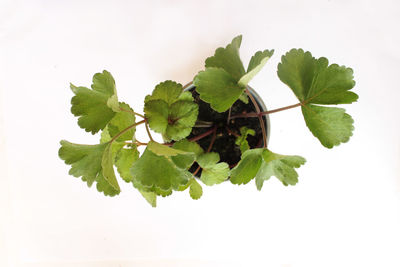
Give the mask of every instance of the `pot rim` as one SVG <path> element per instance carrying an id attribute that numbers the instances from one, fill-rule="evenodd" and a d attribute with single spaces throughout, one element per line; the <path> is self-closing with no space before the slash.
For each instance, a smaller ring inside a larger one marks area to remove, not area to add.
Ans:
<path id="1" fill-rule="evenodd" d="M 248 85 L 245 87 L 248 89 L 255 99 L 260 108 L 263 112 L 268 110 L 265 104 L 262 99 L 254 89 Z M 263 116 L 263 117 L 265 120 L 266 134 L 267 141 L 267 145 L 268 147 L 270 136 L 270 119 L 268 114 Z M 195 87 L 196 86 L 192 83 L 194 82 L 192 81 L 183 86 L 183 90 L 186 91 L 187 91 Z"/>

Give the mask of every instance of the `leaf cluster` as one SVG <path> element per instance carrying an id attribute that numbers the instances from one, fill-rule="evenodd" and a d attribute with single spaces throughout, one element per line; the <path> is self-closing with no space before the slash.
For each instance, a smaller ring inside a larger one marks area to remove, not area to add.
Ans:
<path id="1" fill-rule="evenodd" d="M 236 144 L 241 152 L 241 160 L 234 166 L 230 166 L 225 162 L 221 162 L 219 153 L 211 151 L 212 141 L 208 150 L 204 150 L 196 141 L 187 139 L 196 125 L 199 112 L 199 108 L 190 91 L 185 91 L 181 84 L 169 80 L 159 83 L 145 99 L 143 115 L 134 111 L 128 104 L 119 101 L 114 79 L 108 71 L 94 74 L 91 88 L 69 85 L 74 95 L 71 100 L 71 113 L 78 118 L 79 127 L 93 134 L 100 133 L 100 141 L 94 145 L 77 144 L 62 140 L 58 155 L 70 167 L 69 174 L 82 179 L 90 188 L 95 182 L 97 190 L 107 196 L 117 196 L 121 191 L 115 170 L 125 182 L 132 184 L 151 205 L 155 208 L 158 196 L 169 196 L 175 191 L 187 190 L 193 199 L 199 199 L 203 193 L 202 185 L 212 186 L 229 180 L 233 184 L 246 184 L 253 180 L 260 191 L 264 182 L 274 176 L 286 186 L 298 183 L 297 169 L 307 161 L 303 157 L 283 155 L 271 151 L 266 147 L 251 147 L 247 140 L 248 136 L 255 136 L 255 130 L 243 126 L 236 138 Z M 342 109 L 331 105 L 354 103 L 359 98 L 352 90 L 355 84 L 352 69 L 334 64 L 330 64 L 326 58 L 314 58 L 311 54 L 300 49 L 293 49 L 282 56 L 277 73 L 280 80 L 290 88 L 297 98 L 307 127 L 324 147 L 331 148 L 349 140 L 353 130 L 353 118 Z M 237 101 L 249 102 L 247 85 L 264 66 L 275 50 L 266 50 L 258 51 L 252 56 L 246 70 L 239 55 L 242 36 L 237 36 L 225 47 L 218 48 L 213 55 L 205 60 L 205 70 L 201 71 L 194 77 L 193 82 L 201 100 L 210 104 L 211 108 L 218 112 L 226 112 Z M 145 125 L 150 141 L 141 143 L 135 138 L 136 128 L 140 125 Z M 150 130 L 162 135 L 165 143 L 157 143 L 152 137 Z M 142 155 L 138 150 L 138 146 L 146 145 Z M 216 125 L 210 133 L 216 134 Z M 267 111 L 255 116 L 267 115 Z"/>

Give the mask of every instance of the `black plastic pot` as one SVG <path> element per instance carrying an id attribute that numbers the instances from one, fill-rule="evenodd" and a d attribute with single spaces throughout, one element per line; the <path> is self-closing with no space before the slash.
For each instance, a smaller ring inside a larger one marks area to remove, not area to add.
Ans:
<path id="1" fill-rule="evenodd" d="M 216 139 L 210 151 L 219 153 L 221 160 L 228 163 L 233 168 L 240 159 L 240 149 L 235 143 L 236 138 L 234 134 L 240 134 L 240 128 L 244 126 L 256 130 L 256 136 L 248 136 L 247 139 L 251 148 L 262 147 L 263 145 L 263 140 L 259 117 L 238 118 L 234 119 L 227 123 L 228 111 L 223 113 L 219 113 L 213 110 L 208 103 L 206 103 L 200 99 L 192 82 L 184 86 L 184 91 L 191 91 L 196 103 L 199 105 L 199 113 L 198 120 L 207 123 L 200 127 L 194 127 L 191 134 L 187 137 L 190 139 L 205 133 L 210 130 L 210 127 L 218 127 Z M 249 98 L 249 103 L 245 104 L 239 100 L 232 105 L 232 111 L 231 116 L 241 113 L 242 111 L 251 112 L 257 112 Z M 261 111 L 268 111 L 261 97 L 257 94 L 255 90 L 248 86 L 247 88 L 255 99 Z M 206 151 L 207 150 L 211 141 L 211 135 L 196 142 Z M 270 134 L 270 124 L 269 115 L 262 116 L 264 123 L 268 142 Z"/>

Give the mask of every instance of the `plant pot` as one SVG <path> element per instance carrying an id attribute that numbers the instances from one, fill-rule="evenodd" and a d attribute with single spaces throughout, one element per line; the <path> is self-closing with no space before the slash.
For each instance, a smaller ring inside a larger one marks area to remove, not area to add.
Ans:
<path id="1" fill-rule="evenodd" d="M 194 90 L 196 89 L 192 82 L 184 86 L 184 91 L 190 91 L 199 107 L 198 124 L 193 128 L 191 134 L 186 138 L 190 139 L 205 133 L 214 127 L 217 127 L 215 141 L 209 149 L 212 138 L 211 135 L 196 141 L 205 151 L 216 152 L 220 155 L 220 160 L 229 164 L 232 169 L 239 161 L 242 154 L 238 145 L 234 144 L 239 134 L 240 136 L 240 127 L 246 127 L 255 130 L 255 136 L 248 135 L 247 139 L 250 147 L 251 148 L 263 147 L 263 141 L 262 130 L 260 125 L 260 121 L 258 117 L 239 118 L 232 119 L 228 122 L 229 111 L 219 113 L 212 109 L 209 104 L 201 100 L 198 93 Z M 239 114 L 243 112 L 256 112 L 256 110 L 250 98 L 247 105 L 239 99 L 232 105 L 231 116 Z M 261 97 L 257 94 L 255 90 L 248 86 L 247 88 L 256 101 L 261 111 L 268 111 Z M 267 144 L 269 139 L 270 125 L 269 116 L 265 114 L 262 118 L 266 130 Z M 197 168 L 197 166 L 192 166 L 191 171 Z"/>

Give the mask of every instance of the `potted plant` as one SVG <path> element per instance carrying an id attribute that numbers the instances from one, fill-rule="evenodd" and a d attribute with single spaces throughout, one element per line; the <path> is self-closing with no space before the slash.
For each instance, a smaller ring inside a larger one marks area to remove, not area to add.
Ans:
<path id="1" fill-rule="evenodd" d="M 237 36 L 224 48 L 218 48 L 213 55 L 205 60 L 205 69 L 194 76 L 193 83 L 184 87 L 173 81 L 161 82 L 144 101 L 144 113 L 138 113 L 127 104 L 118 99 L 114 79 L 108 71 L 95 74 L 91 88 L 71 86 L 73 92 L 71 113 L 78 117 L 78 126 L 93 134 L 101 132 L 100 143 L 93 145 L 81 145 L 62 140 L 58 156 L 71 166 L 69 173 L 82 179 L 89 186 L 96 182 L 97 190 L 108 196 L 114 196 L 120 193 L 119 183 L 114 171 L 114 166 L 123 180 L 132 184 L 152 206 L 156 206 L 156 196 L 167 196 L 176 191 L 188 190 L 192 199 L 199 199 L 202 194 L 202 184 L 209 186 L 228 181 L 234 184 L 245 184 L 253 180 L 260 191 L 265 181 L 274 175 L 286 186 L 298 183 L 298 175 L 295 169 L 305 163 L 304 157 L 278 154 L 267 149 L 269 126 L 268 114 L 296 107 L 301 108 L 307 127 L 324 147 L 331 148 L 349 140 L 353 130 L 353 120 L 344 109 L 325 105 L 349 104 L 357 100 L 358 95 L 350 91 L 355 85 L 352 69 L 334 64 L 329 65 L 327 58 L 316 58 L 301 49 L 292 49 L 283 56 L 277 70 L 278 78 L 291 89 L 298 99 L 299 103 L 267 112 L 262 101 L 247 84 L 261 69 L 273 54 L 273 50 L 258 51 L 252 56 L 246 71 L 238 54 L 243 36 Z M 134 133 L 139 126 L 145 127 L 149 140 L 137 140 Z M 164 143 L 154 141 L 150 129 L 162 135 Z M 140 155 L 138 146 L 145 146 L 144 152 Z"/>

